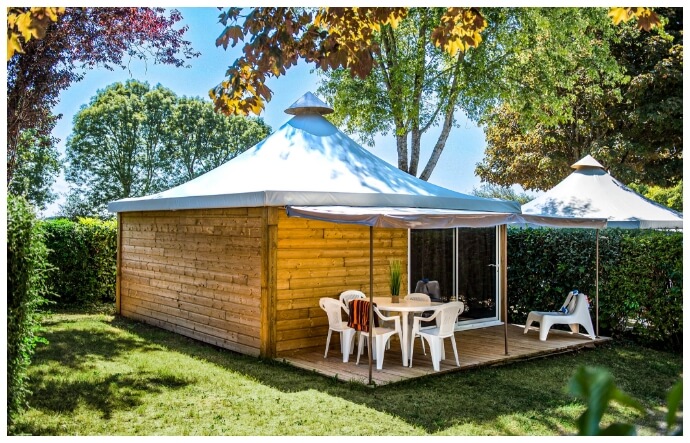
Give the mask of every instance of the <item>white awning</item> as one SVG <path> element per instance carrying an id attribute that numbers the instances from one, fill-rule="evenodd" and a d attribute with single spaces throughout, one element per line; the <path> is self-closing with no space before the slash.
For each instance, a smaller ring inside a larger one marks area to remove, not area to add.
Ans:
<path id="1" fill-rule="evenodd" d="M 607 220 L 604 218 L 583 218 L 563 217 L 536 215 L 522 213 L 519 217 L 524 221 L 524 225 L 531 227 L 572 228 L 589 228 L 602 229 L 607 227 Z"/>
<path id="2" fill-rule="evenodd" d="M 506 224 L 519 223 L 525 223 L 517 213 L 497 213 L 477 211 L 424 208 L 392 207 L 323 206 L 322 206 L 286 206 L 288 216 L 305 218 L 330 222 L 356 224 L 386 228 L 423 229 L 437 229 L 459 227 L 489 227 Z"/>

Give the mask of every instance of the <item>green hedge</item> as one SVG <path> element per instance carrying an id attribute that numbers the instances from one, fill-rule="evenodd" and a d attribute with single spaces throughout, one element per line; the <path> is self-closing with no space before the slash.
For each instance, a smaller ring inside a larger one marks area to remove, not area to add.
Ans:
<path id="1" fill-rule="evenodd" d="M 44 228 L 47 232 L 46 244 L 50 250 L 49 260 L 57 269 L 50 280 L 49 284 L 57 303 L 62 306 L 78 306 L 91 305 L 107 302 L 114 302 L 116 281 L 116 254 L 117 230 L 116 221 L 103 221 L 96 219 L 83 218 L 75 222 L 64 219 L 45 221 Z"/>
<path id="2" fill-rule="evenodd" d="M 682 344 L 682 233 L 671 232 L 607 229 L 600 232 L 599 331 L 601 335 L 617 336 L 627 332 L 648 343 L 659 344 L 678 349 Z M 570 290 L 576 289 L 588 295 L 593 309 L 595 290 L 595 276 L 596 238 L 594 229 L 511 229 L 508 236 L 508 277 L 510 322 L 523 323 L 530 310 L 557 310 Z"/>
<path id="3" fill-rule="evenodd" d="M 26 371 L 31 361 L 36 344 L 45 340 L 37 336 L 40 326 L 39 309 L 47 300 L 43 297 L 47 294 L 46 277 L 50 270 L 47 258 L 47 251 L 43 241 L 43 233 L 31 206 L 24 198 L 8 195 L 7 206 L 7 397 L 8 425 L 12 424 L 14 416 L 25 407 L 26 396 L 29 392 L 26 379 Z"/>

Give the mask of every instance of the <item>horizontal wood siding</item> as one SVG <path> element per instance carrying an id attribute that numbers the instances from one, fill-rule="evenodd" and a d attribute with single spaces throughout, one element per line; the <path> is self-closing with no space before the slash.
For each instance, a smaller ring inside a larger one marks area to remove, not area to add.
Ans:
<path id="1" fill-rule="evenodd" d="M 277 245 L 277 287 L 275 320 L 276 326 L 276 355 L 287 355 L 299 349 L 325 346 L 328 325 L 327 318 L 318 303 L 321 297 L 337 298 L 342 291 L 349 289 L 357 289 L 369 295 L 369 227 L 356 225 L 339 224 L 288 217 L 281 211 L 278 218 Z M 402 259 L 404 272 L 402 293 L 406 293 L 408 241 L 407 230 L 374 228 L 374 296 L 384 296 L 390 293 L 388 285 L 389 259 L 395 258 Z M 331 349 L 338 350 L 338 337 L 331 341 Z"/>
<path id="2" fill-rule="evenodd" d="M 121 214 L 120 312 L 124 316 L 137 319 L 205 342 L 250 355 L 259 355 L 261 322 L 261 249 L 264 232 L 264 211 L 260 208 L 219 209 L 168 211 L 130 212 Z"/>

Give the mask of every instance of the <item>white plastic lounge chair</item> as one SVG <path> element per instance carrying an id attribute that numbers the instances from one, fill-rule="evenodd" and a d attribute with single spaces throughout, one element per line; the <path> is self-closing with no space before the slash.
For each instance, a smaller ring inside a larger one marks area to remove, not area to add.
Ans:
<path id="1" fill-rule="evenodd" d="M 437 310 L 432 316 L 427 318 L 421 317 L 415 317 L 412 332 L 412 344 L 418 335 L 422 340 L 426 339 L 429 344 L 434 371 L 440 371 L 440 361 L 445 359 L 445 355 L 444 338 L 450 338 L 453 347 L 456 363 L 458 367 L 460 366 L 454 332 L 456 321 L 459 314 L 464 308 L 463 302 L 452 302 L 444 305 L 443 308 Z M 421 322 L 429 322 L 436 319 L 437 326 L 426 330 L 421 330 Z M 412 365 L 413 350 L 414 346 L 411 345 L 410 354 L 410 368 Z"/>
<path id="2" fill-rule="evenodd" d="M 376 363 L 377 370 L 382 370 L 384 356 L 386 345 L 392 336 L 397 334 L 401 345 L 401 353 L 403 344 L 400 317 L 398 316 L 387 317 L 382 314 L 377 307 L 373 307 L 374 315 L 377 315 L 380 320 L 385 321 L 392 321 L 394 326 L 391 328 L 382 326 L 374 327 L 371 335 L 373 338 L 372 346 L 373 345 L 372 353 Z M 358 347 L 358 351 L 357 364 L 359 364 L 360 357 L 362 353 L 365 340 L 370 336 L 369 332 L 360 331 L 360 335 Z M 404 358 L 402 364 L 405 365 Z"/>
<path id="3" fill-rule="evenodd" d="M 327 358 L 332 332 L 336 332 L 340 333 L 341 351 L 343 355 L 343 362 L 347 363 L 354 345 L 355 329 L 347 326 L 347 321 L 343 321 L 341 315 L 342 303 L 338 300 L 327 297 L 319 299 L 319 305 L 327 314 L 329 322 L 329 327 L 324 358 Z"/>
<path id="4" fill-rule="evenodd" d="M 594 331 L 589 310 L 589 303 L 586 295 L 575 291 L 571 291 L 561 309 L 557 312 L 546 312 L 532 311 L 528 315 L 524 330 L 525 335 L 534 321 L 539 322 L 539 340 L 545 341 L 551 327 L 556 324 L 565 324 L 569 325 L 573 333 L 579 333 L 579 325 L 582 325 L 587 332 L 591 339 L 595 339 Z"/>

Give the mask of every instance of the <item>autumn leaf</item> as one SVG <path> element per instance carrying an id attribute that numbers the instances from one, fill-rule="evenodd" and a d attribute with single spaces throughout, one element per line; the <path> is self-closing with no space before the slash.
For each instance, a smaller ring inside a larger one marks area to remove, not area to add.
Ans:
<path id="1" fill-rule="evenodd" d="M 661 24 L 660 20 L 656 13 L 648 8 L 642 7 L 613 7 L 609 9 L 608 15 L 612 20 L 614 25 L 618 25 L 622 22 L 626 22 L 634 17 L 637 18 L 637 27 L 649 32 L 652 28 Z"/>
<path id="2" fill-rule="evenodd" d="M 613 7 L 609 9 L 608 16 L 611 17 L 614 25 L 618 25 L 622 22 L 627 22 L 633 15 L 629 10 L 629 8 L 619 7 Z"/>
<path id="3" fill-rule="evenodd" d="M 21 46 L 18 39 L 18 35 L 14 34 L 8 34 L 7 41 L 7 60 L 11 59 L 15 52 L 23 53 Z"/>

